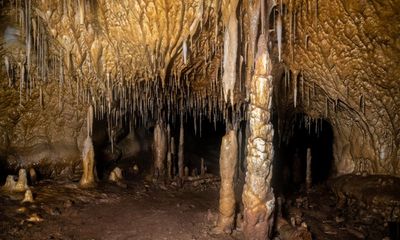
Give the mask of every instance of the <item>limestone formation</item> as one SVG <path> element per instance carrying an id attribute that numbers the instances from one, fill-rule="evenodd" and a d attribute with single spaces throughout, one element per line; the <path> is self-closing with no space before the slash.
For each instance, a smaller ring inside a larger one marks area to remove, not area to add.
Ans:
<path id="1" fill-rule="evenodd" d="M 223 138 L 221 143 L 220 160 L 220 165 L 221 185 L 220 189 L 219 210 L 217 225 L 214 232 L 224 232 L 230 234 L 234 226 L 236 201 L 235 197 L 234 184 L 235 176 L 238 154 L 238 148 L 236 132 L 235 130 L 229 130 Z"/>
<path id="2" fill-rule="evenodd" d="M 273 150 L 272 146 L 273 134 L 273 129 L 270 120 L 271 115 L 272 93 L 272 78 L 271 74 L 272 68 L 270 57 L 268 52 L 266 36 L 262 34 L 258 41 L 258 48 L 256 60 L 255 71 L 251 84 L 250 95 L 250 107 L 249 111 L 250 119 L 250 134 L 247 145 L 248 152 L 246 157 L 247 167 L 246 178 L 242 196 L 244 207 L 244 214 L 243 231 L 246 239 L 262 240 L 266 239 L 270 239 L 270 236 L 273 224 L 275 201 L 274 195 L 271 186 L 272 168 Z"/>
<path id="3" fill-rule="evenodd" d="M 181 178 L 183 178 L 185 174 L 184 171 L 184 134 L 183 119 L 183 115 L 181 115 L 180 124 L 179 138 L 178 153 L 178 176 Z"/>
<path id="4" fill-rule="evenodd" d="M 18 176 L 18 180 L 13 190 L 19 192 L 24 192 L 29 189 L 28 184 L 26 170 L 24 169 L 20 169 L 19 172 Z"/>
<path id="5" fill-rule="evenodd" d="M 117 167 L 112 170 L 110 174 L 108 180 L 112 182 L 116 182 L 116 183 L 121 181 L 123 180 L 122 171 L 119 167 Z"/>
<path id="6" fill-rule="evenodd" d="M 24 200 L 23 198 L 22 203 L 33 203 L 34 201 L 32 192 L 29 188 L 28 191 L 27 189 L 24 195 Z"/>
<path id="7" fill-rule="evenodd" d="M 80 181 L 80 186 L 84 188 L 96 186 L 95 177 L 95 164 L 94 153 L 94 149 L 91 137 L 89 136 L 85 139 L 82 157 L 83 174 Z"/>
<path id="8" fill-rule="evenodd" d="M 312 185 L 312 162 L 311 149 L 309 148 L 307 148 L 306 163 L 306 187 L 308 192 L 311 189 Z"/>
<path id="9" fill-rule="evenodd" d="M 12 191 L 14 190 L 16 185 L 16 181 L 14 180 L 14 176 L 12 175 L 8 175 L 6 179 L 6 181 L 2 188 L 3 190 L 8 191 Z"/>
<path id="10" fill-rule="evenodd" d="M 31 184 L 35 184 L 37 181 L 37 176 L 36 172 L 34 168 L 30 168 L 29 171 L 29 176 L 30 182 Z"/>
<path id="11" fill-rule="evenodd" d="M 168 149 L 168 144 L 167 133 L 164 125 L 162 122 L 158 122 L 155 127 L 154 132 L 154 144 L 153 148 L 154 166 L 154 173 L 153 177 L 156 179 L 161 179 L 165 176 L 166 172 L 166 168 L 165 168 Z"/>

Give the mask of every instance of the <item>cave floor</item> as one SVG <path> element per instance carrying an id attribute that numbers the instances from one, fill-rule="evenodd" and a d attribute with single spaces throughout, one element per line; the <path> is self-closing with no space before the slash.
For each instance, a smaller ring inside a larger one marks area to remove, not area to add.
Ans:
<path id="1" fill-rule="evenodd" d="M 128 182 L 125 189 L 109 183 L 104 183 L 93 189 L 84 190 L 77 188 L 76 183 L 45 181 L 31 188 L 36 202 L 30 204 L 22 203 L 23 193 L 10 195 L 3 192 L 0 197 L 0 239 L 27 239 L 31 240 L 50 239 L 105 239 L 109 240 L 130 239 L 174 239 L 178 240 L 199 239 L 242 239 L 237 232 L 230 236 L 216 236 L 209 233 L 217 216 L 218 202 L 218 184 L 180 189 L 171 187 L 161 188 L 154 184 L 139 182 Z"/>
<path id="2" fill-rule="evenodd" d="M 46 180 L 31 187 L 35 199 L 35 203 L 21 203 L 24 193 L 13 194 L 0 191 L 0 240 L 16 239 L 27 240 L 57 239 L 61 240 L 96 240 L 153 239 L 200 240 L 213 239 L 220 240 L 243 239 L 241 232 L 236 230 L 230 235 L 213 235 L 211 230 L 217 220 L 219 192 L 219 181 L 212 181 L 202 184 L 185 183 L 183 188 L 179 188 L 174 184 L 167 187 L 142 180 L 130 181 L 125 182 L 127 187 L 120 187 L 115 184 L 102 182 L 92 189 L 81 189 L 77 187 L 77 182 L 66 181 Z M 289 220 L 298 217 L 306 223 L 314 239 L 382 239 L 388 235 L 383 223 L 370 217 L 362 219 L 346 209 L 336 209 L 336 198 L 326 185 L 321 185 L 313 188 L 309 194 L 302 193 L 294 194 L 285 201 L 282 211 L 284 218 Z"/>

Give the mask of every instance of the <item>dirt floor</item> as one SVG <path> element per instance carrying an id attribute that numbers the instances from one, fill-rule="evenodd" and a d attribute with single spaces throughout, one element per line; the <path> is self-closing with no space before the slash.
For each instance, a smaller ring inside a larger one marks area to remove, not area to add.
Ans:
<path id="1" fill-rule="evenodd" d="M 35 198 L 35 204 L 24 204 L 20 203 L 23 194 L 11 195 L 3 192 L 0 196 L 0 239 L 27 239 L 31 240 L 50 239 L 61 239 L 65 240 L 74 239 L 84 240 L 95 239 L 120 240 L 127 239 L 174 239 L 178 240 L 203 239 L 241 239 L 240 234 L 235 232 L 232 236 L 214 236 L 209 234 L 217 215 L 218 199 L 218 189 L 216 185 L 199 186 L 195 189 L 178 189 L 171 186 L 167 188 L 148 183 L 138 182 L 127 182 L 127 188 L 122 188 L 109 183 L 100 185 L 96 189 L 88 190 L 80 190 L 75 183 L 46 181 L 32 188 Z"/>
<path id="2" fill-rule="evenodd" d="M 48 180 L 39 182 L 31 188 L 35 199 L 35 203 L 21 203 L 24 193 L 12 194 L 0 190 L 0 240 L 17 239 L 42 240 L 46 239 L 73 240 L 116 240 L 135 239 L 142 240 L 149 239 L 200 240 L 213 239 L 220 240 L 243 239 L 241 232 L 236 230 L 230 235 L 213 235 L 211 231 L 217 219 L 219 183 L 214 176 L 210 182 L 194 184 L 190 181 L 179 187 L 175 184 L 164 185 L 156 184 L 143 180 L 138 180 L 125 182 L 126 186 L 121 187 L 111 183 L 99 183 L 95 189 L 79 189 L 76 182 Z M 374 213 L 364 212 L 358 208 L 337 208 L 337 201 L 335 196 L 327 185 L 315 186 L 309 193 L 295 193 L 290 197 L 282 200 L 282 215 L 288 222 L 298 226 L 304 223 L 312 235 L 312 239 L 330 240 L 339 239 L 388 239 L 396 240 L 398 235 L 391 235 L 386 225 Z M 289 227 L 284 234 L 277 233 L 274 240 L 295 239 L 302 239 L 293 237 L 296 233 L 290 233 L 297 228 Z M 283 238 L 285 234 L 290 237 Z"/>

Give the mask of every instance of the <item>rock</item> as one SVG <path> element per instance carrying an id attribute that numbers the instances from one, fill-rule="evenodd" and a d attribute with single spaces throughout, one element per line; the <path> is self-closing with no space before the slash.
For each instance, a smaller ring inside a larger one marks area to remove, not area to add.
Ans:
<path id="1" fill-rule="evenodd" d="M 353 228 L 347 228 L 347 231 L 351 234 L 358 238 L 359 239 L 365 239 L 365 235 L 360 231 Z"/>
<path id="2" fill-rule="evenodd" d="M 43 218 L 36 213 L 33 213 L 33 215 L 32 213 L 26 221 L 31 222 L 42 222 L 43 220 Z"/>
<path id="3" fill-rule="evenodd" d="M 119 167 L 117 167 L 110 173 L 109 177 L 109 181 L 114 182 L 119 182 L 123 180 L 122 171 Z"/>

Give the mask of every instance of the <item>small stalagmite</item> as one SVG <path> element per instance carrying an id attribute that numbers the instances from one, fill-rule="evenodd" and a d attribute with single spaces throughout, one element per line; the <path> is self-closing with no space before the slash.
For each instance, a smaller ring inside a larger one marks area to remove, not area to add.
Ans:
<path id="1" fill-rule="evenodd" d="M 33 203 L 34 201 L 32 192 L 29 188 L 28 191 L 27 189 L 24 196 L 24 200 L 23 198 L 22 203 Z"/>
<path id="2" fill-rule="evenodd" d="M 110 173 L 109 177 L 109 181 L 114 182 L 119 182 L 123 180 L 122 171 L 119 167 L 115 167 L 117 168 L 114 168 L 112 172 Z"/>
<path id="3" fill-rule="evenodd" d="M 35 184 L 37 181 L 37 176 L 36 172 L 34 168 L 30 168 L 29 170 L 30 182 L 31 184 Z"/>
<path id="4" fill-rule="evenodd" d="M 6 179 L 6 183 L 3 185 L 2 189 L 6 191 L 12 191 L 14 190 L 16 185 L 16 181 L 14 180 L 14 176 L 12 175 L 8 175 Z"/>
<path id="5" fill-rule="evenodd" d="M 201 158 L 201 169 L 200 174 L 201 176 L 205 176 L 206 172 L 206 168 L 204 158 Z"/>
<path id="6" fill-rule="evenodd" d="M 95 168 L 94 149 L 92 140 L 90 136 L 87 136 L 86 141 L 85 139 L 84 145 L 82 159 L 83 173 L 82 177 L 80 181 L 80 186 L 85 188 L 86 187 L 92 187 L 96 185 L 95 180 L 95 172 L 94 174 Z"/>
<path id="7" fill-rule="evenodd" d="M 235 130 L 229 130 L 223 138 L 222 141 L 220 155 L 220 166 L 221 184 L 220 191 L 219 210 L 219 214 L 216 229 L 215 227 L 214 232 L 218 233 L 222 233 L 224 232 L 230 234 L 232 230 L 234 224 L 235 214 L 235 208 L 236 200 L 235 202 L 234 181 L 235 173 L 237 162 L 238 144 Z"/>
<path id="8" fill-rule="evenodd" d="M 168 147 L 167 135 L 165 127 L 163 123 L 158 121 L 154 130 L 154 150 L 153 148 L 154 154 L 154 177 L 155 179 L 159 179 L 165 176 L 165 166 Z"/>
<path id="9" fill-rule="evenodd" d="M 247 169 L 242 199 L 244 207 L 243 214 L 244 218 L 243 223 L 243 231 L 245 239 L 260 240 L 269 239 L 273 224 L 273 214 L 275 206 L 275 200 L 271 185 L 272 171 L 273 149 L 272 145 L 273 139 L 273 127 L 270 121 L 271 116 L 272 94 L 272 64 L 269 56 L 266 37 L 261 35 L 258 42 L 258 49 L 254 75 L 251 81 L 249 113 L 249 122 L 250 134 L 247 145 L 247 155 L 246 159 L 247 165 Z"/>
<path id="10" fill-rule="evenodd" d="M 24 169 L 20 169 L 19 171 L 19 175 L 18 180 L 15 186 L 14 191 L 20 192 L 24 192 L 29 189 L 27 181 L 27 177 L 26 170 Z"/>

